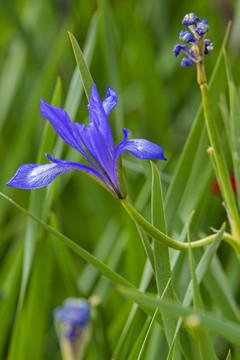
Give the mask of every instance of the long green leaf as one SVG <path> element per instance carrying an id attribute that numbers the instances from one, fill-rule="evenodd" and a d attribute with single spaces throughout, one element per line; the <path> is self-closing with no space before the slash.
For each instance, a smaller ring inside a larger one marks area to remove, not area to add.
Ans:
<path id="1" fill-rule="evenodd" d="M 238 201 L 238 205 L 240 206 L 240 105 L 239 96 L 236 87 L 233 82 L 229 80 L 229 87 L 230 109 L 230 117 L 231 143 L 232 157 L 234 169 L 234 173 L 236 182 Z"/>
<path id="2" fill-rule="evenodd" d="M 83 54 L 81 49 L 76 39 L 73 34 L 69 31 L 69 36 L 71 41 L 75 57 L 77 64 L 81 77 L 83 85 L 88 101 L 89 101 L 92 88 L 93 84 L 93 80 L 89 70 Z"/>
<path id="3" fill-rule="evenodd" d="M 207 249 L 200 260 L 196 269 L 196 275 L 198 284 L 200 284 L 211 263 L 212 260 L 220 244 L 225 228 L 225 224 L 224 223 L 216 238 L 213 242 Z M 193 294 L 193 285 L 192 280 L 191 280 L 188 286 L 182 303 L 184 307 L 185 306 L 189 306 L 192 300 Z M 174 339 L 172 340 L 175 340 L 176 335 L 177 335 L 180 328 L 182 322 L 182 318 L 180 318 L 177 323 Z M 174 345 L 175 341 L 172 342 L 171 349 Z"/>
<path id="4" fill-rule="evenodd" d="M 0 337 L 0 357 L 1 359 L 5 358 L 5 348 L 8 338 L 11 333 L 12 320 L 12 315 L 16 308 L 18 300 L 19 294 L 19 286 L 21 278 L 22 265 L 23 255 L 23 246 L 20 242 L 16 248 L 16 253 L 12 252 L 9 257 L 8 255 L 7 261 L 11 261 L 11 264 L 7 266 L 8 273 L 5 280 L 1 286 L 1 293 L 0 312 L 1 326 L 3 330 Z M 1 274 L 2 276 L 4 273 L 5 261 L 2 261 Z"/>
<path id="5" fill-rule="evenodd" d="M 155 267 L 157 285 L 159 297 L 164 293 L 164 298 L 174 300 L 173 288 L 171 279 L 172 277 L 169 256 L 169 248 L 165 245 L 158 242 L 154 239 L 154 245 Z M 163 202 L 161 182 L 159 172 L 155 164 L 151 162 L 152 170 L 152 196 L 151 200 L 152 210 L 152 224 L 164 233 L 166 233 L 166 227 L 165 214 Z M 176 320 L 171 314 L 167 312 L 163 312 L 162 316 L 164 328 L 169 346 L 171 346 L 172 341 L 174 336 L 174 332 L 176 325 Z M 175 349 L 175 359 L 180 359 L 180 353 L 177 343 Z M 168 282 L 170 284 L 167 286 Z"/>
<path id="6" fill-rule="evenodd" d="M 212 341 L 211 340 L 210 335 L 208 329 L 195 327 L 197 328 L 194 329 L 196 334 L 197 339 L 196 339 L 199 345 L 200 359 L 205 360 L 217 360 Z M 197 278 L 195 270 L 193 255 L 191 247 L 189 249 L 189 258 L 191 274 L 192 281 L 193 287 L 193 299 L 194 307 L 195 309 L 204 310 L 204 307 Z M 190 238 L 189 227 L 187 230 L 189 245 L 190 243 Z"/>
<path id="7" fill-rule="evenodd" d="M 113 358 L 119 358 L 120 355 L 119 355 L 123 347 L 132 324 L 136 314 L 138 308 L 137 304 L 133 304 L 133 305 L 130 312 L 120 337 L 116 346 L 113 354 Z M 147 287 L 148 286 L 152 275 L 150 263 L 147 261 L 143 271 L 142 278 L 139 287 L 140 291 L 145 291 Z"/>
<path id="8" fill-rule="evenodd" d="M 222 314 L 230 320 L 238 322 L 240 321 L 240 314 L 239 307 L 229 284 L 229 280 L 225 273 L 221 263 L 217 258 L 214 258 L 210 267 L 204 277 L 203 282 L 212 299 L 217 306 L 221 310 Z"/>
<path id="9" fill-rule="evenodd" d="M 72 77 L 70 85 L 67 94 L 66 100 L 64 104 L 64 108 L 67 112 L 72 121 L 75 121 L 76 116 L 82 95 L 83 89 L 83 82 L 79 80 L 79 69 L 78 65 L 77 65 Z M 88 31 L 84 45 L 83 52 L 83 56 L 89 67 L 91 64 L 95 47 L 97 33 L 99 21 L 99 14 L 97 13 L 93 15 Z"/>
<path id="10" fill-rule="evenodd" d="M 152 318 L 152 322 L 150 317 L 149 316 L 146 320 L 144 325 L 131 352 L 128 357 L 129 360 L 137 360 L 141 359 L 141 356 L 148 337 L 154 320 L 154 317 Z"/>
<path id="11" fill-rule="evenodd" d="M 205 325 L 212 331 L 227 339 L 231 342 L 239 346 L 240 340 L 240 325 L 223 318 L 220 318 L 209 313 L 205 313 L 205 312 L 188 307 L 181 306 L 170 302 L 170 301 L 156 299 L 155 295 L 147 294 L 143 294 L 136 290 L 124 287 L 119 287 L 119 291 L 126 297 L 131 300 L 144 307 L 155 311 L 158 307 L 164 311 L 170 311 L 178 317 L 186 317 L 190 315 L 196 315 L 199 319 L 203 325 Z"/>
<path id="12" fill-rule="evenodd" d="M 115 133 L 117 134 L 117 138 L 120 138 L 122 135 L 121 130 L 123 126 L 123 108 L 121 104 L 121 94 L 120 88 L 119 69 L 118 61 L 115 42 L 114 35 L 114 24 L 112 12 L 110 7 L 108 1 L 104 0 L 98 0 L 99 7 L 102 15 L 101 18 L 101 24 L 103 49 L 104 57 L 109 78 L 109 82 L 114 89 L 118 94 L 118 99 L 120 99 L 118 102 L 118 110 L 114 114 L 116 121 L 117 126 Z"/>

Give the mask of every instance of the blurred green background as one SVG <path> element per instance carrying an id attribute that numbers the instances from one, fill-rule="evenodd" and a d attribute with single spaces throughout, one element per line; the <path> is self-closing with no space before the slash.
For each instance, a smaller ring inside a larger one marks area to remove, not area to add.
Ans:
<path id="1" fill-rule="evenodd" d="M 73 77 L 76 64 L 67 30 L 71 31 L 84 51 L 93 79 L 103 100 L 108 84 L 117 92 L 119 103 L 109 118 L 116 142 L 121 140 L 123 127 L 129 128 L 131 137 L 145 138 L 162 146 L 168 163 L 157 163 L 162 173 L 163 192 L 166 193 L 201 101 L 194 68 L 180 68 L 180 57 L 175 59 L 171 50 L 178 41 L 182 18 L 186 13 L 194 12 L 202 19 L 207 19 L 210 26 L 209 37 L 214 45 L 214 50 L 206 60 L 206 71 L 209 79 L 215 65 L 229 20 L 233 21 L 227 48 L 235 79 L 239 79 L 239 31 L 240 1 L 214 0 L 203 0 L 193 3 L 188 1 L 140 0 L 85 1 L 21 0 L 0 0 L 0 190 L 40 217 L 44 208 L 43 198 L 50 199 L 50 223 L 72 239 L 115 269 L 137 286 L 140 279 L 145 260 L 145 254 L 136 229 L 116 201 L 94 182 L 81 173 L 69 173 L 55 180 L 53 188 L 32 191 L 7 188 L 5 184 L 22 163 L 36 163 L 45 123 L 39 112 L 39 101 L 41 97 L 51 102 L 58 76 L 61 80 L 61 98 L 59 104 L 66 109 L 73 121 L 87 122 L 87 103 L 78 74 Z M 88 353 L 88 359 L 106 359 L 111 357 L 131 304 L 123 299 L 112 286 L 91 267 L 34 225 L 1 198 L 0 201 L 0 359 L 60 359 L 51 311 L 67 297 L 101 295 L 102 303 L 96 314 L 97 332 Z M 169 231 L 178 237 L 191 211 L 198 208 L 194 224 L 195 236 L 209 231 L 209 225 L 218 228 L 226 216 L 219 196 L 211 194 L 210 189 L 213 174 L 209 171 L 203 188 L 196 181 L 196 188 L 186 189 L 186 196 L 176 206 L 176 213 L 169 226 Z M 149 218 L 149 205 L 151 178 L 151 171 L 149 163 L 124 154 L 125 177 L 130 197 L 138 209 Z M 48 150 L 52 155 L 53 148 L 57 149 L 56 157 L 79 162 L 81 157 L 60 141 Z M 145 316 L 139 312 L 126 348 L 131 348 Z M 187 269 L 178 281 L 179 297 L 183 295 L 181 288 L 190 277 Z M 227 266 L 229 249 L 225 244 L 221 249 L 223 264 Z M 204 176 L 205 166 L 210 167 L 207 155 L 198 172 Z M 188 191 L 197 193 L 197 200 L 188 197 Z M 21 312 L 16 310 L 22 295 Z M 222 82 L 226 81 L 225 74 L 221 72 Z M 227 89 L 223 87 L 217 99 Z M 224 342 L 219 347 L 224 349 Z"/>

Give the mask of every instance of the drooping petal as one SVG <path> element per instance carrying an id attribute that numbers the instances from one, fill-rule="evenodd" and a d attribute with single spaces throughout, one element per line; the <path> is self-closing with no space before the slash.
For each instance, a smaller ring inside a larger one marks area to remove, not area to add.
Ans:
<path id="1" fill-rule="evenodd" d="M 16 173 L 10 181 L 6 185 L 13 187 L 25 189 L 31 189 L 40 188 L 45 186 L 49 184 L 59 175 L 68 172 L 72 170 L 77 170 L 82 171 L 86 173 L 95 178 L 100 178 L 100 181 L 105 182 L 105 179 L 103 178 L 101 173 L 85 165 L 79 164 L 74 162 L 66 161 L 62 161 L 57 159 L 53 159 L 48 155 L 47 157 L 54 163 L 41 165 L 31 164 L 24 164 L 19 167 Z"/>
<path id="2" fill-rule="evenodd" d="M 128 152 L 140 159 L 151 159 L 156 158 L 154 159 L 168 160 L 164 157 L 163 152 L 163 148 L 159 146 L 156 144 L 144 139 L 132 139 L 127 141 L 124 147 L 122 148 L 121 153 Z"/>
<path id="3" fill-rule="evenodd" d="M 106 112 L 105 112 L 102 101 L 101 100 L 97 91 L 96 84 L 93 84 L 93 85 L 90 97 L 90 101 L 88 106 L 89 112 L 89 122 L 94 124 L 96 129 L 99 134 L 102 144 L 105 148 L 105 152 L 109 152 L 112 156 L 114 152 L 114 143 L 111 131 Z M 109 110 L 112 106 L 106 106 Z"/>
<path id="4" fill-rule="evenodd" d="M 95 178 L 95 179 L 105 183 L 110 189 L 111 187 L 111 185 L 108 179 L 107 178 L 97 167 L 95 168 L 94 169 L 86 165 L 74 162 L 63 160 L 62 160 L 55 158 L 55 151 L 52 158 L 49 154 L 45 153 L 46 157 L 52 162 L 62 167 L 73 167 L 73 170 L 77 170 L 82 171 Z M 71 170 L 70 168 L 69 172 Z"/>
<path id="5" fill-rule="evenodd" d="M 114 169 L 114 176 L 116 188 L 119 189 L 118 178 L 119 178 L 118 169 L 118 159 L 124 152 L 128 152 L 140 159 L 150 159 L 155 158 L 163 160 L 167 160 L 163 154 L 163 148 L 147 140 L 143 139 L 137 139 L 127 140 L 129 135 L 129 131 L 124 128 L 123 131 L 124 136 L 122 141 L 118 144 L 115 150 L 113 163 Z M 121 190 L 120 191 L 121 194 Z"/>
<path id="6" fill-rule="evenodd" d="M 124 137 L 124 138 L 120 144 L 116 147 L 115 153 L 115 157 L 116 159 L 125 152 L 128 152 L 140 159 L 151 159 L 155 158 L 157 159 L 166 160 L 166 159 L 163 154 L 163 148 L 156 144 L 144 139 L 135 139 L 127 140 L 128 135 L 129 133 L 127 129 L 123 129 Z"/>
<path id="7" fill-rule="evenodd" d="M 102 104 L 103 104 L 104 112 L 105 110 L 106 115 L 109 115 L 110 113 L 117 104 L 117 95 L 115 91 L 109 86 L 107 86 L 107 93 L 105 98 Z"/>

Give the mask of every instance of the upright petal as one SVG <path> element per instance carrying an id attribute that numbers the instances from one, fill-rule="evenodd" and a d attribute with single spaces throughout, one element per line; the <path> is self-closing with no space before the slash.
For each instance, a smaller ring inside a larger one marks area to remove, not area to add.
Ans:
<path id="1" fill-rule="evenodd" d="M 79 142 L 79 138 L 76 124 L 72 123 L 66 111 L 59 107 L 49 105 L 41 98 L 40 109 L 41 115 L 45 118 L 51 123 L 55 130 L 58 134 L 63 140 L 82 154 L 86 158 L 87 154 L 80 141 Z"/>
<path id="2" fill-rule="evenodd" d="M 102 104 L 103 104 L 104 112 L 105 110 L 106 115 L 109 115 L 110 113 L 117 104 L 117 95 L 115 91 L 109 86 L 107 86 L 107 93 L 105 98 Z"/>
<path id="3" fill-rule="evenodd" d="M 107 174 L 109 178 L 112 178 L 113 171 L 112 162 L 112 156 L 106 147 L 103 139 L 101 134 L 98 131 L 97 127 L 92 123 L 91 122 L 87 128 L 84 124 L 81 128 L 79 126 L 80 135 L 79 135 L 81 140 L 83 144 L 88 150 L 88 151 L 96 162 L 101 170 L 106 174 Z"/>
<path id="4" fill-rule="evenodd" d="M 97 91 L 96 84 L 94 84 L 91 91 L 90 100 L 88 107 L 89 111 L 89 122 L 94 124 L 97 130 L 101 136 L 101 142 L 103 142 L 103 146 L 105 147 L 106 151 L 110 152 L 112 156 L 114 152 L 114 143 L 111 131 L 106 112 L 105 112 L 102 101 L 101 100 Z M 112 107 L 112 103 L 111 105 L 106 105 L 107 111 Z"/>

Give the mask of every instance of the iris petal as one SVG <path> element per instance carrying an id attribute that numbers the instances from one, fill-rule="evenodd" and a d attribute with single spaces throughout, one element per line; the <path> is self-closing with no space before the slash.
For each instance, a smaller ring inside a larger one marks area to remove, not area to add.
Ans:
<path id="1" fill-rule="evenodd" d="M 144 139 L 135 139 L 127 140 L 128 135 L 129 133 L 127 129 L 123 129 L 124 137 L 124 138 L 120 144 L 116 147 L 115 152 L 115 157 L 116 159 L 125 152 L 128 152 L 140 159 L 149 159 L 154 158 L 158 159 L 167 160 L 166 159 L 163 154 L 163 148 L 159 146 L 156 144 Z"/>
<path id="2" fill-rule="evenodd" d="M 79 126 L 80 134 L 79 136 L 82 142 L 96 162 L 106 175 L 107 174 L 111 179 L 113 172 L 112 157 L 110 153 L 106 147 L 105 143 L 102 137 L 94 123 L 90 123 L 87 127 L 84 124 L 81 128 L 81 130 Z"/>
<path id="3" fill-rule="evenodd" d="M 67 143 L 74 148 L 79 151 L 79 149 L 81 146 L 77 136 L 76 130 L 74 129 L 74 125 L 71 121 L 66 111 L 65 111 L 59 107 L 49 105 L 42 99 L 41 98 L 40 109 L 41 115 L 45 118 L 51 123 L 55 130 L 62 139 Z"/>
<path id="4" fill-rule="evenodd" d="M 73 167 L 72 171 L 73 170 L 77 170 L 82 171 L 92 176 L 101 180 L 101 182 L 103 182 L 109 187 L 111 187 L 111 185 L 109 181 L 105 175 L 97 168 L 94 168 L 94 169 L 86 165 L 74 162 L 63 160 L 58 159 L 54 157 L 51 157 L 49 154 L 45 153 L 46 157 L 52 162 L 62 167 Z M 71 170 L 70 168 L 69 172 Z"/>
<path id="5" fill-rule="evenodd" d="M 158 159 L 167 160 L 166 159 L 163 154 L 163 148 L 147 140 L 143 139 L 132 139 L 127 141 L 126 142 L 126 143 L 123 148 L 122 148 L 120 153 L 128 152 L 140 159 L 149 159 L 154 158 Z"/>
<path id="6" fill-rule="evenodd" d="M 104 109 L 103 104 L 101 100 L 97 91 L 96 84 L 94 84 L 91 92 L 89 106 L 88 104 L 89 114 L 89 122 L 94 124 L 96 129 L 102 136 L 103 145 L 108 150 L 106 151 L 110 152 L 112 156 L 114 152 L 114 143 L 112 135 L 111 130 L 106 113 Z"/>
<path id="7" fill-rule="evenodd" d="M 168 160 L 164 157 L 163 152 L 163 148 L 147 140 L 143 139 L 135 139 L 127 140 L 127 139 L 129 135 L 129 131 L 128 130 L 124 128 L 123 131 L 124 137 L 122 141 L 118 144 L 115 150 L 114 159 L 114 176 L 116 184 L 117 182 L 117 177 L 118 179 L 117 170 L 118 172 L 117 166 L 117 162 L 119 158 L 124 152 L 128 152 L 140 159 L 150 159 L 154 158 L 164 160 Z M 118 183 L 117 186 L 118 188 Z"/>
<path id="8" fill-rule="evenodd" d="M 45 118 L 51 123 L 55 130 L 62 139 L 72 147 L 81 153 L 90 164 L 95 168 L 95 164 L 94 164 L 82 145 L 79 139 L 79 123 L 72 123 L 66 111 L 58 107 L 47 104 L 42 98 L 40 104 L 40 109 L 41 115 Z"/>
<path id="9" fill-rule="evenodd" d="M 113 109 L 117 104 L 117 95 L 115 91 L 109 86 L 107 86 L 107 93 L 105 98 L 103 102 L 103 107 L 106 114 L 107 115 L 109 115 Z"/>
<path id="10" fill-rule="evenodd" d="M 10 181 L 6 185 L 13 187 L 25 189 L 31 189 L 40 188 L 45 186 L 49 184 L 59 175 L 68 172 L 72 170 L 79 170 L 84 172 L 96 178 L 101 178 L 102 183 L 105 179 L 101 173 L 87 166 L 82 164 L 54 159 L 48 156 L 50 160 L 54 161 L 54 163 L 41 165 L 31 164 L 27 164 L 21 165 L 18 169 L 16 173 Z"/>

